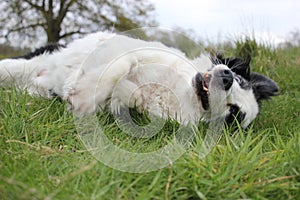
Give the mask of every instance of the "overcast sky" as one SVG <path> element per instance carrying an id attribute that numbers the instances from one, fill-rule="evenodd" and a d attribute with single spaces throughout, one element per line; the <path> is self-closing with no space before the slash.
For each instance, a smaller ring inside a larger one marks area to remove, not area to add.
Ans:
<path id="1" fill-rule="evenodd" d="M 179 26 L 188 29 L 192 29 L 203 39 L 208 39 L 214 41 L 234 37 L 241 34 L 250 34 L 253 30 L 258 39 L 269 40 L 267 42 L 278 43 L 284 40 L 290 32 L 300 28 L 300 0 L 150 0 L 156 6 L 156 17 L 161 27 L 167 28 L 171 28 L 175 26 Z"/>

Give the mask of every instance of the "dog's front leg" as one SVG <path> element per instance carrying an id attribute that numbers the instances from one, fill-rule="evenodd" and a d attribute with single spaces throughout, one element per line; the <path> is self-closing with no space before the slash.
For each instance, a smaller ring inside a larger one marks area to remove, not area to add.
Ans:
<path id="1" fill-rule="evenodd" d="M 120 108 L 123 107 L 129 107 L 131 108 L 136 107 L 136 108 L 141 110 L 142 108 L 141 107 L 143 102 L 143 98 L 142 91 L 138 85 L 124 77 L 118 82 L 113 91 L 111 101 L 110 107 L 112 112 L 118 114 L 120 113 Z"/>

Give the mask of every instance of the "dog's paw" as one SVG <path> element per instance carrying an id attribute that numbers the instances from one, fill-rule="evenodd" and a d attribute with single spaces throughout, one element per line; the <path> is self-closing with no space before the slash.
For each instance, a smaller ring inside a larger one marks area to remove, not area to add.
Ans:
<path id="1" fill-rule="evenodd" d="M 72 89 L 71 91 L 70 89 L 68 96 L 67 95 L 66 100 L 68 103 L 68 110 L 69 110 L 77 115 L 91 114 L 92 113 L 96 111 L 97 107 L 95 100 L 95 95 L 92 94 L 88 91 Z"/>
<path id="2" fill-rule="evenodd" d="M 116 114 L 120 114 L 121 107 L 122 108 L 137 108 L 138 110 L 142 110 L 143 108 L 144 99 L 143 96 L 142 91 L 138 88 L 137 87 L 133 90 L 129 90 L 115 91 L 115 92 L 112 96 L 110 106 L 111 112 Z"/>
<path id="3" fill-rule="evenodd" d="M 119 114 L 121 113 L 121 109 L 126 107 L 126 106 L 120 99 L 114 98 L 112 100 L 111 98 L 110 106 L 110 110 L 112 114 L 120 115 Z"/>
<path id="4" fill-rule="evenodd" d="M 142 106 L 143 102 L 143 97 L 142 92 L 139 88 L 135 90 L 131 93 L 131 94 L 128 100 L 128 103 L 129 107 L 132 107 L 130 108 L 134 107 L 138 108 Z"/>
<path id="5" fill-rule="evenodd" d="M 137 108 L 142 106 L 143 102 L 144 102 L 143 93 L 140 87 L 134 83 L 129 80 L 125 79 L 121 79 L 118 83 L 114 89 L 112 95 L 111 102 L 111 106 L 113 111 L 117 111 L 117 113 L 121 106 L 122 107 L 131 107 L 129 108 L 137 107 Z"/>

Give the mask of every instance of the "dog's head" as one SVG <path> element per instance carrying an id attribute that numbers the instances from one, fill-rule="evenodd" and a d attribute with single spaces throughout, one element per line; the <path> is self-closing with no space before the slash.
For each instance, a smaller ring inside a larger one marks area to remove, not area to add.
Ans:
<path id="1" fill-rule="evenodd" d="M 222 55 L 218 55 L 214 58 L 212 58 L 213 67 L 205 73 L 199 72 L 194 78 L 193 83 L 198 98 L 204 113 L 206 113 L 205 118 L 211 120 L 220 117 L 224 119 L 227 124 L 231 124 L 237 122 L 239 122 L 242 127 L 245 128 L 254 120 L 258 113 L 259 109 L 259 105 L 261 101 L 276 95 L 278 91 L 278 87 L 274 81 L 260 74 L 250 72 L 250 64 L 251 58 L 249 55 L 246 59 L 238 58 L 223 58 Z"/>

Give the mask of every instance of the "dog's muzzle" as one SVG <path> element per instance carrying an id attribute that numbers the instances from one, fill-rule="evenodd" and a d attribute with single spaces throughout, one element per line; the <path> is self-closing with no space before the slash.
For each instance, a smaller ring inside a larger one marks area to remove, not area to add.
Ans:
<path id="1" fill-rule="evenodd" d="M 233 73 L 226 67 L 228 66 L 220 65 L 213 70 L 213 72 L 207 73 L 197 73 L 193 80 L 193 85 L 195 89 L 197 97 L 201 102 L 204 110 L 208 110 L 209 108 L 209 96 L 211 91 L 210 84 L 213 79 L 216 80 L 213 82 L 218 83 L 218 87 L 226 91 L 230 89 L 232 85 L 234 80 Z M 213 88 L 212 92 L 216 91 Z"/>

